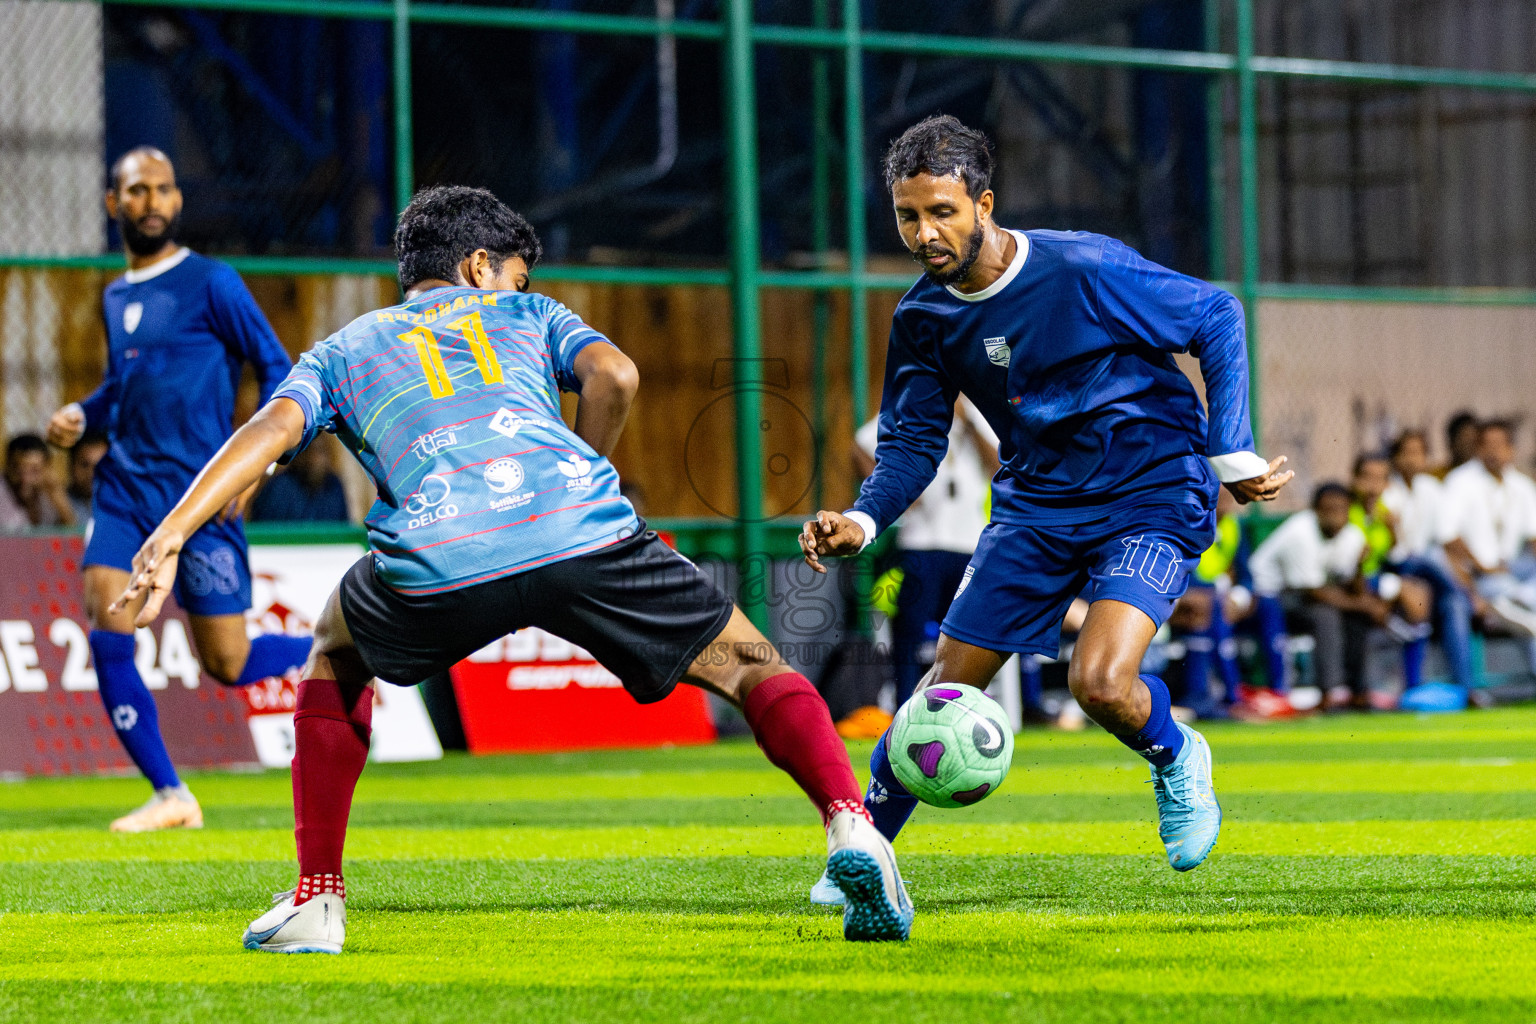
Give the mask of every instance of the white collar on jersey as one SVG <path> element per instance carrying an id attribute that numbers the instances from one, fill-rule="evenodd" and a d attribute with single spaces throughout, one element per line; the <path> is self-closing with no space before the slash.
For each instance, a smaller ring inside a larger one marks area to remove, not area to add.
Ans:
<path id="1" fill-rule="evenodd" d="M 170 256 L 142 269 L 129 269 L 124 276 L 124 280 L 130 284 L 135 284 L 150 280 L 176 267 L 191 254 L 191 250 L 183 246 Z"/>
<path id="2" fill-rule="evenodd" d="M 1017 240 L 1017 248 L 1015 256 L 1006 270 L 995 282 L 981 291 L 973 293 L 964 293 L 950 286 L 944 286 L 955 297 L 968 302 L 980 302 L 999 294 L 1014 280 L 1023 267 L 1029 255 L 1030 245 L 1027 235 L 1021 231 L 1007 229 Z"/>

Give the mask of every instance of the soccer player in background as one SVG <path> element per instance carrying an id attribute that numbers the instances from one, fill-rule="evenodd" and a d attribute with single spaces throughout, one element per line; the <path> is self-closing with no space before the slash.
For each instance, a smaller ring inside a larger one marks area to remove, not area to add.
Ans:
<path id="1" fill-rule="evenodd" d="M 828 872 L 848 897 L 843 928 L 849 939 L 905 939 L 913 916 L 889 843 L 874 827 L 824 701 L 703 573 L 647 529 L 626 499 L 608 455 L 616 445 L 639 382 L 633 362 L 560 303 L 525 290 L 542 248 L 529 225 L 485 190 L 448 186 L 421 191 L 402 214 L 394 240 L 405 303 L 363 316 L 305 354 L 268 404 L 230 440 L 144 545 L 120 607 L 149 595 L 136 621 L 152 621 L 171 584 L 188 536 L 260 477 L 269 463 L 303 449 L 322 430 L 337 432 L 376 483 L 380 497 L 366 519 L 373 550 L 350 569 L 323 611 L 297 700 L 293 772 L 299 881 L 244 934 L 246 948 L 283 952 L 341 952 L 345 926 L 342 851 L 352 794 L 367 757 L 374 679 L 414 686 L 505 634 L 532 624 L 588 649 L 642 704 L 662 700 L 682 680 L 739 704 L 767 758 L 796 779 L 821 814 L 828 841 Z M 560 416 L 559 391 L 580 394 L 573 429 Z"/>
<path id="2" fill-rule="evenodd" d="M 253 365 L 264 401 L 287 374 L 292 363 L 239 276 L 230 267 L 192 252 L 175 241 L 183 202 L 170 161 L 159 150 L 141 146 L 121 156 L 112 168 L 105 209 L 119 226 L 129 271 L 105 288 L 103 305 L 109 360 L 102 385 L 83 401 L 62 408 L 50 419 L 49 441 L 66 448 L 78 444 L 87 429 L 107 434 L 108 446 L 95 471 L 92 524 L 83 559 L 85 601 L 100 697 L 120 741 L 155 790 L 148 803 L 111 823 L 113 831 L 137 832 L 202 825 L 201 808 L 174 768 L 159 730 L 156 706 L 136 667 L 133 616 L 108 608 L 128 584 L 133 555 L 203 465 L 230 435 L 242 365 Z M 189 616 L 194 646 L 204 670 L 225 685 L 246 685 L 303 665 L 311 640 L 278 634 L 248 638 L 244 613 L 250 604 L 251 582 L 241 518 L 249 493 L 235 496 L 211 523 L 188 538 L 176 587 L 177 600 Z"/>
<path id="3" fill-rule="evenodd" d="M 1195 560 L 1212 544 L 1218 480 L 1241 502 L 1272 499 L 1292 474 L 1256 455 L 1249 426 L 1243 316 L 1239 302 L 1218 288 L 1152 264 L 1118 241 L 1089 233 L 1006 230 L 995 222 L 989 141 L 952 117 L 933 117 L 908 129 L 889 149 L 884 165 L 901 238 L 925 272 L 897 306 L 890 335 L 875 469 L 848 512 L 822 511 L 804 527 L 800 541 L 808 562 L 860 552 L 923 491 L 944 454 L 956 395 L 967 395 L 999 435 L 1002 467 L 993 481 L 993 514 L 943 623 L 934 666 L 923 681 L 985 686 L 1010 653 L 1056 655 L 1064 611 L 1086 584 L 1091 603 L 1069 667 L 1069 686 L 1085 713 L 1149 762 L 1168 860 L 1179 871 L 1199 866 L 1215 843 L 1220 823 L 1207 744 L 1197 732 L 1172 720 L 1167 685 L 1138 669 L 1153 637 L 1186 587 Z M 889 767 L 887 735 L 875 748 L 866 803 L 883 834 L 894 838 L 917 804 Z M 1199 358 L 1210 409 L 1209 423 L 1193 387 L 1172 358 L 1181 351 Z"/>

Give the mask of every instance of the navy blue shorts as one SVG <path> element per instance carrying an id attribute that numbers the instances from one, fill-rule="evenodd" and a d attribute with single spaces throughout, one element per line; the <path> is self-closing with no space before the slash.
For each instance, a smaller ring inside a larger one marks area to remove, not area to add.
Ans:
<path id="1" fill-rule="evenodd" d="M 188 614 L 203 616 L 242 614 L 250 607 L 252 590 L 246 540 L 240 520 L 222 524 L 214 520 L 206 524 L 188 539 L 180 556 L 174 594 L 176 601 Z M 131 572 L 133 557 L 159 522 L 143 516 L 105 512 L 97 505 L 93 514 L 82 565 L 99 565 Z"/>
<path id="2" fill-rule="evenodd" d="M 1131 604 L 1161 627 L 1186 589 L 1199 557 L 1215 540 L 1215 513 L 1190 505 L 1139 506 L 1093 523 L 1030 527 L 993 523 L 985 529 L 941 629 L 956 640 L 994 651 L 1058 655 L 1061 625 L 1070 601 L 1080 593 L 1089 601 L 1108 599 Z"/>

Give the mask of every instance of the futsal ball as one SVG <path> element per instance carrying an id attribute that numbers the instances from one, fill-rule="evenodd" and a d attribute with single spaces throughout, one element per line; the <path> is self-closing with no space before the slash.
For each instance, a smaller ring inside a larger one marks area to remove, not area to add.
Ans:
<path id="1" fill-rule="evenodd" d="M 887 735 L 887 752 L 894 774 L 913 796 L 930 805 L 948 808 L 972 805 L 994 792 L 1008 775 L 1015 741 L 1006 716 L 998 703 L 976 688 L 962 684 L 941 683 L 917 693 L 897 713 Z"/>

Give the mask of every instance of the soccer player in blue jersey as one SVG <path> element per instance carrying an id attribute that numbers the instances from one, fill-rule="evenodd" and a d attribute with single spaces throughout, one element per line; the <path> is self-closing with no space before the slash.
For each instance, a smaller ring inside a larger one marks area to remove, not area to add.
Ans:
<path id="1" fill-rule="evenodd" d="M 78 443 L 87 428 L 108 437 L 108 450 L 96 468 L 91 520 L 83 562 L 85 604 L 92 628 L 89 638 L 101 700 L 120 741 L 155 789 L 148 803 L 111 823 L 114 832 L 202 826 L 202 808 L 177 775 L 160 732 L 155 702 L 136 668 L 133 617 L 108 607 L 127 585 L 132 556 L 208 459 L 231 434 L 235 397 L 244 364 L 253 365 L 264 401 L 287 374 L 292 363 L 238 275 L 227 266 L 192 252 L 175 241 L 183 201 L 169 160 L 160 151 L 143 146 L 125 153 L 113 166 L 105 208 L 119 225 L 129 270 L 104 290 L 103 309 L 108 342 L 108 364 L 102 385 L 86 399 L 57 411 L 49 424 L 49 440 L 66 448 Z M 241 517 L 249 493 L 233 498 L 214 520 L 188 538 L 176 586 L 177 600 L 188 613 L 195 646 L 203 668 L 223 684 L 244 685 L 302 666 L 311 640 L 277 634 L 248 638 L 243 612 L 250 606 L 251 583 Z"/>
<path id="2" fill-rule="evenodd" d="M 192 533 L 259 477 L 271 461 L 303 449 L 321 429 L 336 432 L 374 480 L 380 496 L 366 520 L 373 550 L 351 568 L 327 604 L 297 698 L 293 771 L 299 882 L 245 932 L 247 948 L 283 952 L 341 952 L 345 923 L 342 851 L 352 794 L 367 757 L 374 680 L 413 686 L 515 629 L 535 625 L 588 649 L 642 703 L 661 700 L 682 680 L 737 702 L 769 760 L 796 779 L 821 814 L 828 841 L 828 873 L 848 896 L 843 929 L 849 939 L 905 939 L 913 916 L 889 843 L 875 828 L 825 704 L 806 678 L 790 669 L 745 616 L 696 567 L 647 530 L 623 494 L 608 455 L 616 444 L 638 384 L 634 363 L 561 304 L 525 290 L 541 246 L 529 225 L 484 190 L 449 186 L 422 191 L 401 216 L 395 239 L 404 303 L 363 316 L 306 353 L 266 406 L 226 444 L 143 547 L 121 608 L 148 597 L 136 621 L 147 624 L 156 615 Z M 580 394 L 573 428 L 559 414 L 562 389 Z"/>
<path id="3" fill-rule="evenodd" d="M 808 563 L 821 570 L 821 558 L 856 554 L 894 521 L 930 482 L 945 451 L 956 394 L 970 398 L 999 436 L 1001 467 L 994 479 L 992 516 L 941 629 L 935 664 L 923 683 L 958 682 L 984 688 L 1010 653 L 1057 655 L 1064 612 L 1080 591 L 1091 601 L 1069 668 L 1069 688 L 1088 715 L 1149 762 L 1169 864 L 1182 872 L 1200 865 L 1216 842 L 1221 816 L 1212 785 L 1209 747 L 1198 733 L 1172 720 L 1167 686 L 1139 669 L 1148 645 L 1184 590 L 1198 557 L 1213 541 L 1218 481 L 1241 502 L 1272 499 L 1292 474 L 1255 454 L 1248 414 L 1243 315 L 1237 300 L 1218 288 L 1152 264 L 1118 241 L 1091 233 L 1005 230 L 993 220 L 992 161 L 986 137 L 951 117 L 934 117 L 909 128 L 891 147 L 884 162 L 899 233 L 925 272 L 896 308 L 890 335 L 875 470 L 848 512 L 820 511 L 800 535 Z M 894 838 L 917 804 L 889 768 L 888 734 L 876 747 L 866 804 L 885 836 Z M 1187 352 L 1200 359 L 1210 417 L 1172 356 Z M 812 898 L 834 903 L 838 896 L 823 878 Z"/>

